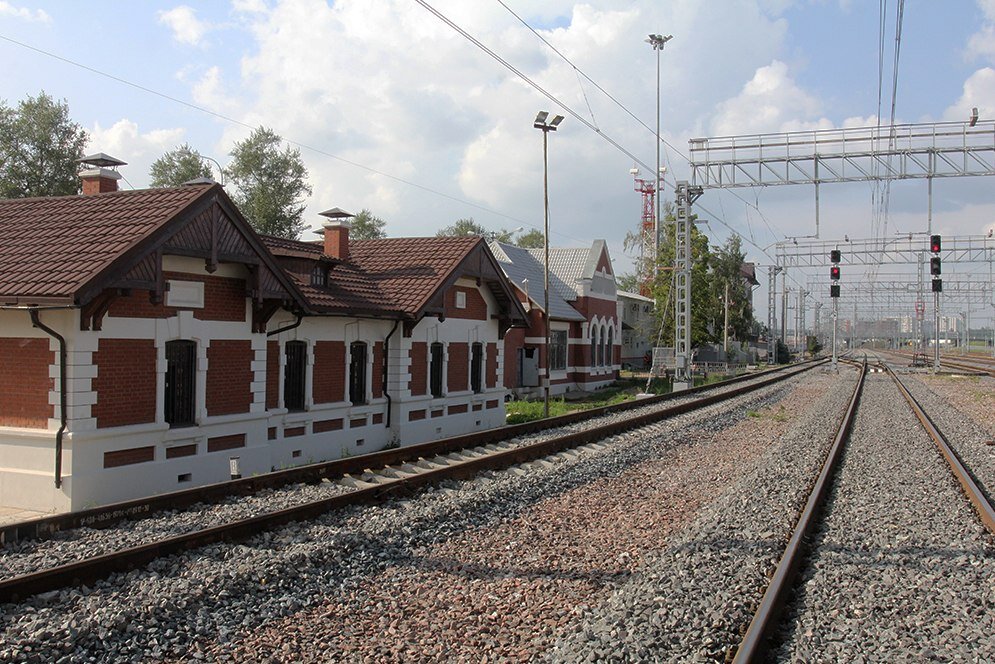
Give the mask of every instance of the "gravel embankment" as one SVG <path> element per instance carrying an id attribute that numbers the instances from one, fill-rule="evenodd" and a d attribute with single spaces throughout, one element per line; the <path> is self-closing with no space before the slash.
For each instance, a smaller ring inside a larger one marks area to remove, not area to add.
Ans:
<path id="1" fill-rule="evenodd" d="M 723 661 L 737 643 L 766 587 L 767 577 L 778 561 L 804 500 L 831 442 L 854 387 L 857 371 L 842 364 L 839 376 L 821 376 L 815 393 L 803 397 L 806 408 L 785 432 L 773 432 L 768 448 L 720 498 L 704 508 L 690 525 L 645 558 L 639 568 L 602 602 L 585 610 L 581 618 L 566 630 L 547 659 L 559 662 L 630 662 Z"/>
<path id="2" fill-rule="evenodd" d="M 23 540 L 0 547 L 0 580 L 48 567 L 74 562 L 84 557 L 113 552 L 173 536 L 220 525 L 348 492 L 353 490 L 333 482 L 324 482 L 318 485 L 298 484 L 266 491 L 250 496 L 234 496 L 218 503 L 198 504 L 182 510 L 159 513 L 143 519 L 128 521 L 106 529 L 81 528 L 57 534 L 45 540 Z M 517 438 L 516 446 L 531 444 L 574 431 L 582 430 L 685 402 L 697 397 L 672 399 L 661 405 L 651 405 Z"/>
<path id="3" fill-rule="evenodd" d="M 636 500 L 636 481 L 630 480 L 628 494 L 616 490 L 613 479 L 625 476 L 636 464 L 659 461 L 664 454 L 692 448 L 746 416 L 747 410 L 760 411 L 814 378 L 796 378 L 763 391 L 613 439 L 602 451 L 582 452 L 576 459 L 534 464 L 490 474 L 472 482 L 450 484 L 408 500 L 343 511 L 262 535 L 240 546 L 215 546 L 152 563 L 149 568 L 96 584 L 95 590 L 54 592 L 22 604 L 4 606 L 0 624 L 0 661 L 34 656 L 37 661 L 78 661 L 192 659 L 240 661 L 266 658 L 358 661 L 361 653 L 347 650 L 351 645 L 381 644 L 376 658 L 435 662 L 445 649 L 465 647 L 478 660 L 490 651 L 499 659 L 532 647 L 498 625 L 531 606 L 546 630 L 555 630 L 559 619 L 545 614 L 544 607 L 562 602 L 553 586 L 593 599 L 589 590 L 626 571 L 628 562 L 602 574 L 575 572 L 574 551 L 608 550 L 605 543 L 618 537 L 611 529 L 601 533 L 578 519 L 573 529 L 563 530 L 563 523 L 600 509 L 619 519 Z M 536 504 L 561 498 L 601 481 L 604 501 L 589 496 L 583 510 L 574 510 L 570 500 L 546 518 L 528 516 Z M 571 538 L 580 538 L 567 555 L 546 559 L 513 549 L 512 541 L 560 549 Z M 520 521 L 533 524 L 513 540 L 504 535 L 488 535 L 479 529 L 508 527 Z M 713 484 L 734 471 L 747 452 L 735 448 L 732 462 L 714 467 Z M 507 612 L 480 613 L 493 589 L 517 585 L 523 587 L 490 601 Z M 706 499 L 710 490 L 703 475 L 685 495 L 689 502 Z M 407 596 L 378 594 L 382 581 L 396 575 Z M 444 574 L 451 588 L 413 583 L 420 575 Z M 663 512 L 668 509 L 658 486 L 645 497 Z M 475 536 L 485 543 L 463 555 L 458 543 Z M 635 529 L 655 527 L 645 507 Z M 337 626 L 333 632 L 323 629 L 325 617 Z M 457 611 L 462 596 L 467 613 Z M 451 622 L 438 615 L 444 606 Z M 265 628 L 280 623 L 279 631 Z"/>
<path id="4" fill-rule="evenodd" d="M 791 631 L 777 658 L 782 661 L 830 662 L 847 661 L 882 662 L 909 661 L 991 661 L 995 653 L 995 543 L 975 515 L 940 456 L 886 376 L 869 376 L 857 419 L 822 526 L 803 576 L 805 582 L 785 623 Z"/>

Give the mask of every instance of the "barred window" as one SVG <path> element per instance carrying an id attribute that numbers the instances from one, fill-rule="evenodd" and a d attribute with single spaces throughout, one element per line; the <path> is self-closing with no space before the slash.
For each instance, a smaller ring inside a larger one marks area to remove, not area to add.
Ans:
<path id="1" fill-rule="evenodd" d="M 284 406 L 290 411 L 305 411 L 306 372 L 307 356 L 307 344 L 303 341 L 288 341 L 285 345 L 286 364 L 284 370 Z"/>
<path id="2" fill-rule="evenodd" d="M 164 403 L 164 414 L 166 423 L 171 427 L 191 426 L 195 424 L 196 384 L 196 342 L 188 340 L 174 340 L 166 343 L 165 348 L 167 366 L 165 378 Z"/>
<path id="3" fill-rule="evenodd" d="M 565 370 L 567 365 L 566 361 L 567 353 L 568 338 L 567 331 L 563 330 L 551 330 L 550 335 L 550 370 Z"/>
<path id="4" fill-rule="evenodd" d="M 443 367 L 444 359 L 442 343 L 436 342 L 431 344 L 430 349 L 430 390 L 433 397 L 438 398 L 443 396 Z"/>
<path id="5" fill-rule="evenodd" d="M 353 405 L 358 405 L 366 403 L 367 369 L 367 343 L 357 341 L 350 345 L 349 383 L 350 399 Z"/>
<path id="6" fill-rule="evenodd" d="M 471 347 L 470 380 L 471 384 L 471 388 L 474 393 L 478 393 L 482 392 L 483 347 L 482 343 L 473 343 Z"/>

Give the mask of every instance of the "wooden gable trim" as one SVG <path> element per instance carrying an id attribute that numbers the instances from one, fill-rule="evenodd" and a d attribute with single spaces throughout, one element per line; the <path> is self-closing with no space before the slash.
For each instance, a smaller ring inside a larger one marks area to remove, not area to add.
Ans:
<path id="1" fill-rule="evenodd" d="M 420 319 L 428 315 L 436 315 L 444 311 L 444 294 L 462 277 L 475 278 L 478 286 L 485 281 L 499 303 L 504 305 L 508 320 L 526 322 L 527 314 L 515 294 L 509 281 L 482 239 L 480 239 L 440 283 L 438 287 L 431 293 L 417 310 L 416 319 Z"/>
<path id="2" fill-rule="evenodd" d="M 259 283 L 265 282 L 272 289 L 259 294 L 281 301 L 294 309 L 307 310 L 307 304 L 303 295 L 265 247 L 220 186 L 216 184 L 208 188 L 150 234 L 124 252 L 76 292 L 76 304 L 85 305 L 105 290 L 127 282 L 129 286 L 148 288 L 154 298 L 161 298 L 164 291 L 162 276 L 162 258 L 163 254 L 182 255 L 206 259 L 206 271 L 212 272 L 219 262 L 241 263 L 253 267 L 265 266 L 267 274 Z M 211 211 L 212 207 L 218 208 L 206 221 L 209 240 L 206 247 L 198 249 L 180 246 L 168 247 L 169 242 L 185 230 L 195 236 L 198 229 L 190 228 L 201 216 Z M 246 245 L 249 253 L 227 253 L 220 250 L 221 234 L 225 223 L 233 225 L 233 232 L 228 234 L 230 238 L 235 237 Z M 144 260 L 146 267 L 140 268 Z"/>

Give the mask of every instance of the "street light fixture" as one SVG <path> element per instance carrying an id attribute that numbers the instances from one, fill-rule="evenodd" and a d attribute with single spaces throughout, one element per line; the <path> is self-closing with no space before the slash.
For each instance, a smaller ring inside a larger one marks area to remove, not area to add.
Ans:
<path id="1" fill-rule="evenodd" d="M 178 151 L 184 154 L 194 156 L 200 159 L 205 159 L 213 163 L 218 169 L 220 179 L 220 183 L 224 188 L 225 184 L 225 171 L 217 160 L 212 157 L 204 155 L 195 150 L 193 150 L 187 147 L 183 147 Z"/>
<path id="2" fill-rule="evenodd" d="M 546 123 L 549 113 L 541 110 L 536 116 L 533 127 L 543 132 L 544 210 L 544 309 L 543 315 L 545 334 L 545 350 L 543 387 L 544 399 L 544 417 L 549 417 L 550 375 L 550 335 L 549 298 L 549 208 L 548 185 L 548 159 L 547 136 L 550 131 L 555 131 L 564 118 L 560 115 L 555 115 L 550 122 Z"/>

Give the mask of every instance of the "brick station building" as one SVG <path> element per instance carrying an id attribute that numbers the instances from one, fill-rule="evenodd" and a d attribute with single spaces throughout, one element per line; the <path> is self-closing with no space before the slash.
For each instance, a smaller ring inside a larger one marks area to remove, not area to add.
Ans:
<path id="1" fill-rule="evenodd" d="M 210 182 L 163 189 L 116 191 L 117 171 L 99 166 L 83 172 L 83 196 L 0 200 L 0 505 L 43 511 L 68 511 L 225 480 L 234 456 L 243 475 L 484 429 L 504 424 L 504 332 L 525 322 L 526 313 L 484 242 L 478 238 L 406 238 L 348 242 L 349 223 L 335 217 L 326 222 L 321 242 L 295 242 L 256 235 L 220 186 Z"/>
<path id="2" fill-rule="evenodd" d="M 555 395 L 578 389 L 588 391 L 609 385 L 616 379 L 620 365 L 620 326 L 617 308 L 616 283 L 607 246 L 604 240 L 595 240 L 589 248 L 549 248 L 550 392 Z M 505 384 L 518 397 L 540 397 L 547 351 L 545 347 L 543 250 L 521 248 L 500 242 L 491 242 L 491 249 L 515 289 L 519 299 L 529 312 L 528 327 L 512 330 L 505 336 Z"/>

